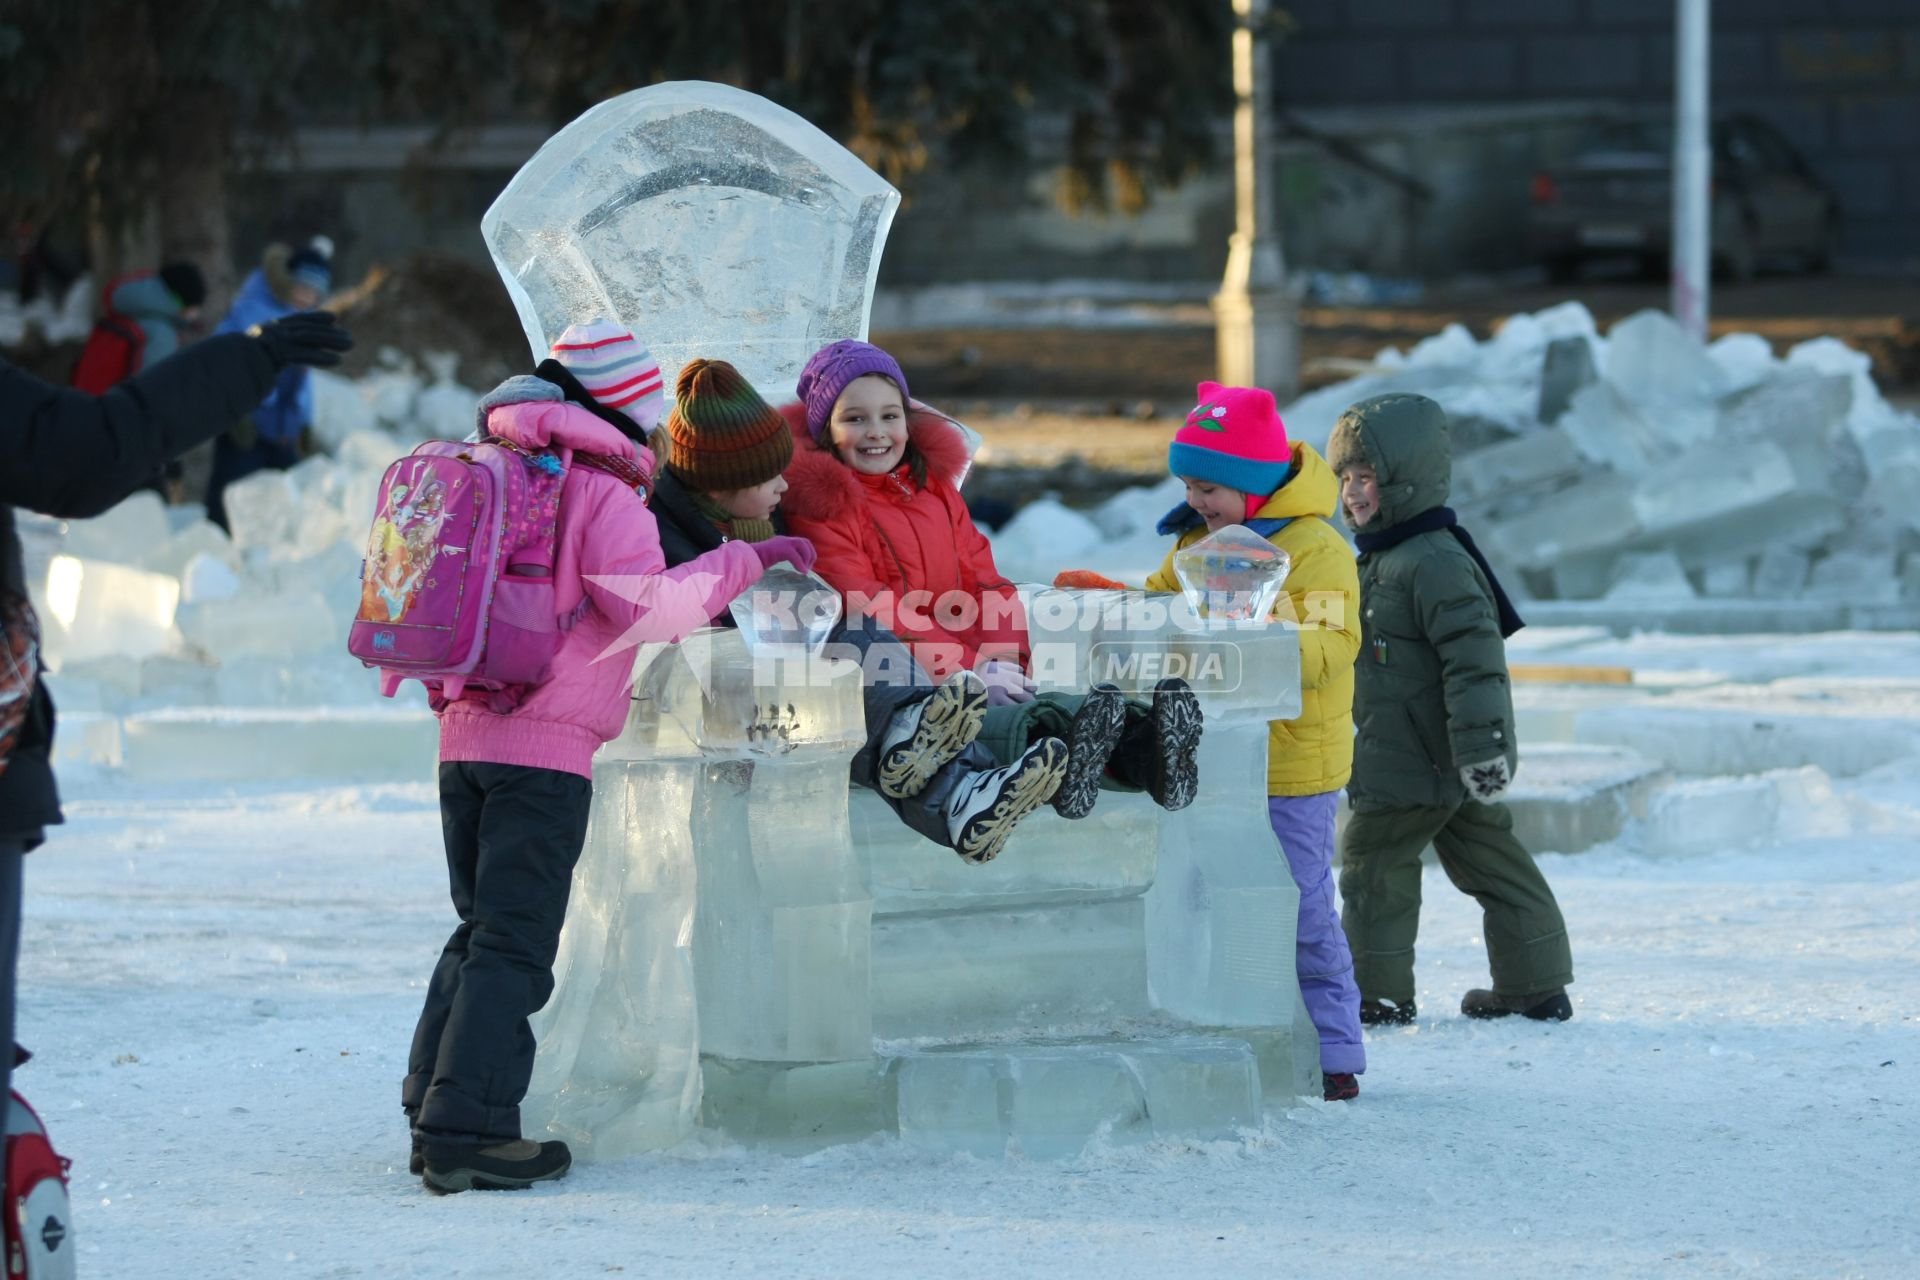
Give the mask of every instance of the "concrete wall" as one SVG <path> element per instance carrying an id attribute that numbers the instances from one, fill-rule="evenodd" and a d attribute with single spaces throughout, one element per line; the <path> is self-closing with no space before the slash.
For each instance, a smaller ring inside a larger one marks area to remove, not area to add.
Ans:
<path id="1" fill-rule="evenodd" d="M 1409 276 L 1439 276 L 1527 264 L 1526 223 L 1530 176 L 1571 153 L 1596 119 L 1616 112 L 1605 103 L 1453 105 L 1435 107 L 1338 107 L 1289 113 L 1317 139 L 1282 132 L 1273 148 L 1285 254 L 1290 267 Z M 1138 216 L 1068 216 L 1051 201 L 1056 174 L 1044 171 L 1014 185 L 985 176 L 934 177 L 895 222 L 881 283 L 896 287 L 964 280 L 1041 280 L 1082 277 L 1147 283 L 1217 281 L 1223 271 L 1233 218 L 1232 176 L 1224 161 L 1175 190 L 1158 193 Z M 1231 152 L 1231 139 L 1221 138 L 1221 155 Z"/>
<path id="2" fill-rule="evenodd" d="M 1570 152 L 1596 116 L 1671 102 L 1674 0 L 1275 0 L 1293 16 L 1294 32 L 1276 54 L 1276 100 L 1283 114 L 1338 142 L 1346 152 L 1282 135 L 1276 149 L 1287 257 L 1292 266 L 1434 277 L 1524 264 L 1528 178 Z M 1920 263 L 1920 0 L 1718 0 L 1714 5 L 1714 99 L 1718 111 L 1750 110 L 1776 123 L 1839 193 L 1845 221 L 1842 255 L 1854 264 Z M 1222 121 L 1218 162 L 1136 216 L 1068 217 L 1055 203 L 1058 128 L 1034 122 L 1034 173 L 957 169 L 927 176 L 896 220 L 880 282 L 892 288 L 961 281 L 1091 278 L 1158 283 L 1218 280 L 1232 223 L 1229 134 Z M 371 145 L 352 135 L 309 131 L 296 169 L 237 178 L 235 251 L 248 259 L 268 237 L 336 227 L 348 270 L 425 246 L 455 251 L 485 264 L 477 218 L 544 132 L 513 125 L 489 130 L 438 168 L 403 175 L 400 164 L 419 131 L 385 129 Z M 421 215 L 403 191 L 427 191 L 432 207 Z"/>
<path id="3" fill-rule="evenodd" d="M 1655 105 L 1672 101 L 1674 0 L 1278 0 L 1292 15 L 1296 31 L 1276 58 L 1278 96 L 1291 105 L 1306 107 L 1584 101 Z M 1856 259 L 1910 261 L 1920 256 L 1920 0 L 1718 0 L 1713 6 L 1713 95 L 1717 111 L 1751 110 L 1778 125 L 1841 196 L 1846 219 L 1843 252 Z"/>

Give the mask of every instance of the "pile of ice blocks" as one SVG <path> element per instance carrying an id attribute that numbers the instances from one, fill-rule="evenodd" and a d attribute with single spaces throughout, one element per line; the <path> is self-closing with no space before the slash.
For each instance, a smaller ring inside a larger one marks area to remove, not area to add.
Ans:
<path id="1" fill-rule="evenodd" d="M 1794 601 L 1813 611 L 1803 629 L 1836 629 L 1875 607 L 1920 604 L 1919 420 L 1890 406 L 1872 381 L 1869 357 L 1830 337 L 1801 342 L 1780 359 L 1758 335 L 1734 333 L 1702 346 L 1660 311 L 1641 311 L 1601 335 L 1583 305 L 1569 303 L 1536 314 L 1512 316 L 1484 343 L 1456 324 L 1405 353 L 1389 348 L 1363 375 L 1305 396 L 1282 411 L 1291 437 L 1322 447 L 1339 413 L 1362 398 L 1391 391 L 1417 392 L 1439 401 L 1452 419 L 1453 505 L 1506 579 L 1536 599 L 1605 600 L 1626 612 L 1649 605 L 1729 602 L 1719 614 L 1738 629 L 1740 603 Z M 1177 484 L 1126 491 L 1092 513 L 1071 512 L 1055 503 L 1031 505 L 995 536 L 996 554 L 1009 573 L 1038 572 L 1061 558 L 1137 582 L 1165 551 L 1152 525 L 1181 495 Z"/>

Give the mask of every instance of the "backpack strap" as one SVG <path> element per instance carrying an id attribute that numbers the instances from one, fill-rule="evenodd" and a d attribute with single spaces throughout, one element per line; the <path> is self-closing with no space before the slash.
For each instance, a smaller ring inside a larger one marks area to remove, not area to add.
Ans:
<path id="1" fill-rule="evenodd" d="M 582 451 L 573 454 L 573 464 L 613 476 L 629 488 L 639 492 L 647 487 L 647 476 L 634 460 L 610 455 Z"/>
<path id="2" fill-rule="evenodd" d="M 110 312 L 97 319 L 96 325 L 120 337 L 138 350 L 144 348 L 144 333 L 127 318 L 117 313 Z"/>

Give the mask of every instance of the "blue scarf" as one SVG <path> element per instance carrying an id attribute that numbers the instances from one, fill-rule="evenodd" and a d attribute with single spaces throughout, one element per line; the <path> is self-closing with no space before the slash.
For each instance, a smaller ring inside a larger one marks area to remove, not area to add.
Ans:
<path id="1" fill-rule="evenodd" d="M 1525 625 L 1487 561 L 1468 532 L 1459 526 L 1456 513 L 1450 507 L 1440 506 L 1418 514 L 1389 529 L 1376 532 L 1356 532 L 1355 543 L 1363 554 L 1387 549 L 1421 534 L 1447 530 L 1457 539 L 1479 567 L 1491 588 L 1498 613 L 1502 639 L 1509 638 Z"/>

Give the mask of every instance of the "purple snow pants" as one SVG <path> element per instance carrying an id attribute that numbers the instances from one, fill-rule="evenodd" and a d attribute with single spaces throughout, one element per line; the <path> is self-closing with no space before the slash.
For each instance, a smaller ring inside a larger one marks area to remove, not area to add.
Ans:
<path id="1" fill-rule="evenodd" d="M 1335 846 L 1335 820 L 1338 791 L 1295 797 L 1269 797 L 1270 824 L 1284 851 L 1299 894 L 1296 952 L 1297 977 L 1305 1003 L 1319 1036 L 1322 1072 L 1359 1074 L 1365 1071 L 1365 1053 L 1359 1018 L 1359 997 L 1349 946 L 1336 909 L 1331 864 Z"/>

